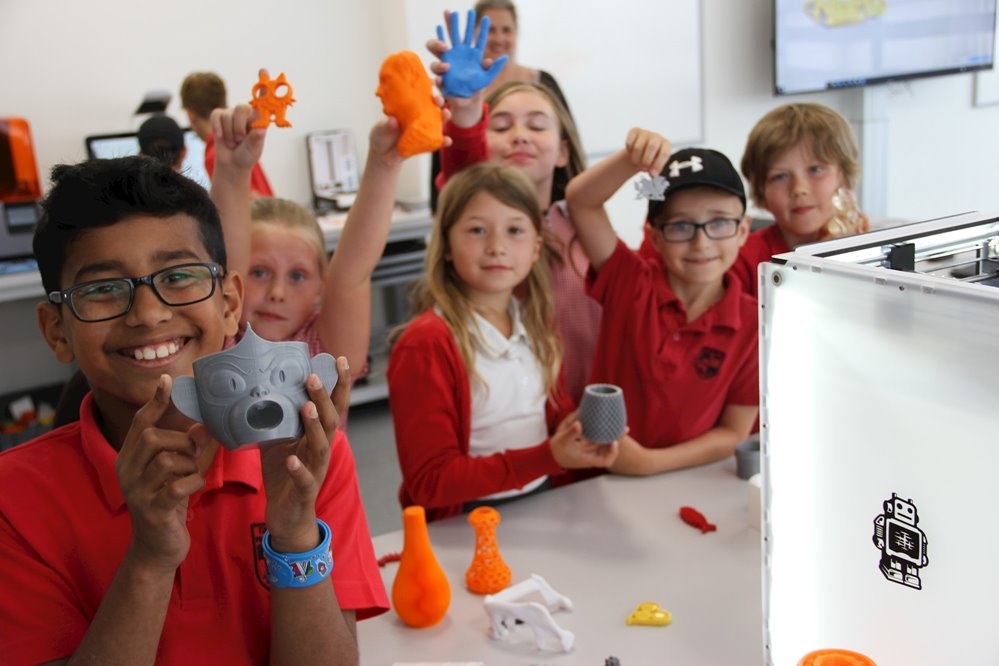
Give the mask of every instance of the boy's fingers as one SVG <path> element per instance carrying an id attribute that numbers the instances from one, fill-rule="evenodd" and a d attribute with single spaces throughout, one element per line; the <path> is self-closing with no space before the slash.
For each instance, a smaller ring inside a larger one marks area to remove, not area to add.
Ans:
<path id="1" fill-rule="evenodd" d="M 313 474 L 325 470 L 329 459 L 330 444 L 333 434 L 333 430 L 328 431 L 320 418 L 314 403 L 310 402 L 303 407 L 302 414 L 305 432 L 307 454 L 306 459 L 309 466 L 310 479 Z M 299 462 L 303 461 L 296 456 L 290 456 L 286 461 L 289 465 L 289 472 L 296 479 L 295 483 L 299 486 L 299 479 L 296 475 L 296 470 L 291 467 L 291 458 L 295 457 Z"/>
<path id="2" fill-rule="evenodd" d="M 132 437 L 137 438 L 139 433 L 150 427 L 154 426 L 162 417 L 170 407 L 171 403 L 170 398 L 172 379 L 169 375 L 164 374 L 159 377 L 154 394 L 150 400 L 138 410 L 133 418 L 132 423 L 126 438 L 126 442 Z"/>
<path id="3" fill-rule="evenodd" d="M 330 396 L 332 404 L 338 415 L 345 414 L 349 406 L 351 385 L 351 372 L 346 357 L 342 356 L 336 359 L 336 363 L 338 374 L 338 381 Z"/>
<path id="4" fill-rule="evenodd" d="M 285 461 L 285 465 L 289 475 L 297 489 L 303 494 L 309 494 L 316 485 L 316 479 L 299 457 L 295 455 L 289 455 Z"/>
<path id="5" fill-rule="evenodd" d="M 306 387 L 311 403 L 307 403 L 303 408 L 302 417 L 306 430 L 309 425 L 309 418 L 317 419 L 320 428 L 328 431 L 331 436 L 338 425 L 340 417 L 331 399 L 324 386 L 317 375 L 311 374 L 306 381 Z M 311 415 L 314 410 L 314 416 Z"/>

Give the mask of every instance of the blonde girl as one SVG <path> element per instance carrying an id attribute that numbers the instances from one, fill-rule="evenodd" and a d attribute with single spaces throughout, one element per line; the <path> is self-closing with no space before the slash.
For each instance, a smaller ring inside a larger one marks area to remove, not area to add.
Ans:
<path id="1" fill-rule="evenodd" d="M 427 253 L 425 275 L 415 297 L 417 313 L 396 340 L 390 356 L 388 374 L 390 402 L 403 481 L 399 496 L 402 505 L 421 504 L 432 519 L 452 515 L 481 501 L 494 503 L 541 490 L 559 481 L 567 469 L 608 466 L 617 455 L 617 443 L 602 447 L 585 440 L 560 380 L 561 349 L 553 327 L 554 308 L 550 297 L 547 234 L 534 185 L 520 169 L 484 162 L 453 176 L 442 191 L 438 214 Z"/>

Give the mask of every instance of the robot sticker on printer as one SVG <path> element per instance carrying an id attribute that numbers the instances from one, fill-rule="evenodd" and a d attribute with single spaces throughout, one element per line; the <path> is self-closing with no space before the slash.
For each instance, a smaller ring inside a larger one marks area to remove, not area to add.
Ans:
<path id="1" fill-rule="evenodd" d="M 881 551 L 880 570 L 887 580 L 916 589 L 921 589 L 920 569 L 928 565 L 926 534 L 918 526 L 919 519 L 916 506 L 911 499 L 903 499 L 893 492 L 891 497 L 883 502 L 883 512 L 874 519 L 873 544 Z"/>
<path id="2" fill-rule="evenodd" d="M 229 449 L 237 449 L 247 445 L 275 443 L 299 438 L 305 432 L 299 411 L 309 399 L 304 383 L 311 372 L 317 374 L 327 391 L 331 392 L 337 380 L 334 357 L 325 353 L 309 358 L 307 344 L 303 342 L 271 342 L 258 337 L 247 324 L 245 334 L 241 341 L 230 349 L 203 357 L 194 362 L 194 377 L 177 377 L 174 382 L 171 397 L 179 411 L 193 420 L 204 423 L 211 434 Z"/>

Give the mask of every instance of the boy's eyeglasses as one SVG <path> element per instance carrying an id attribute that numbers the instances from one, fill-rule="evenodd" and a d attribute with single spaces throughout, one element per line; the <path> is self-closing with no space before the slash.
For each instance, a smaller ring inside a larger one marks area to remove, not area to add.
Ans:
<path id="1" fill-rule="evenodd" d="M 718 240 L 729 238 L 737 234 L 741 218 L 720 218 L 701 223 L 681 221 L 662 224 L 658 228 L 666 242 L 687 242 L 694 239 L 698 230 L 702 230 L 709 239 Z"/>
<path id="2" fill-rule="evenodd" d="M 214 263 L 189 263 L 164 268 L 143 277 L 103 279 L 81 283 L 62 291 L 53 291 L 48 294 L 48 301 L 55 304 L 66 304 L 75 317 L 81 321 L 90 323 L 108 320 L 123 316 L 129 312 L 134 301 L 135 291 L 140 284 L 148 285 L 162 302 L 169 306 L 184 306 L 206 300 L 214 294 L 216 282 L 223 276 L 222 266 Z"/>

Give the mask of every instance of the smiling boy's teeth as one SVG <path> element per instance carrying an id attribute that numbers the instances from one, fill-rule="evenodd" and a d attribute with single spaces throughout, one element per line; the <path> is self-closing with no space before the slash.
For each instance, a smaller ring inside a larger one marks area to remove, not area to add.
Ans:
<path id="1" fill-rule="evenodd" d="M 136 360 L 154 360 L 158 358 L 164 358 L 177 352 L 178 347 L 175 341 L 154 346 L 149 346 L 135 349 L 133 355 Z"/>

